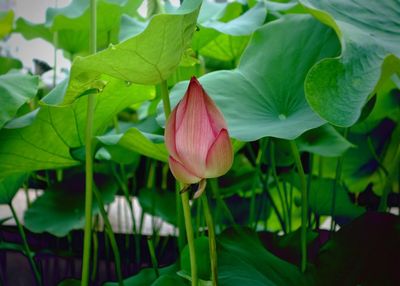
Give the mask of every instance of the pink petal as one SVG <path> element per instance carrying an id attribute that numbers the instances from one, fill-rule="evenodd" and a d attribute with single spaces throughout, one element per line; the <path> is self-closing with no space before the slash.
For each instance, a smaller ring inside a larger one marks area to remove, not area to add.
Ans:
<path id="1" fill-rule="evenodd" d="M 206 109 L 208 113 L 209 120 L 216 135 L 222 130 L 220 129 L 227 129 L 227 125 L 222 113 L 213 100 L 209 97 L 205 91 L 204 92 L 204 99 L 206 107 Z"/>
<path id="2" fill-rule="evenodd" d="M 210 148 L 207 156 L 206 163 L 206 174 L 205 178 L 212 178 L 221 176 L 225 174 L 231 168 L 233 161 L 233 150 L 231 142 L 228 133 L 226 129 L 222 129 L 213 144 Z"/>
<path id="3" fill-rule="evenodd" d="M 169 152 L 170 155 L 179 160 L 179 155 L 177 154 L 175 140 L 175 136 L 176 116 L 176 107 L 171 113 L 166 123 L 165 129 L 164 136 L 166 147 Z"/>
<path id="4" fill-rule="evenodd" d="M 171 156 L 169 156 L 169 165 L 172 173 L 177 180 L 183 183 L 188 184 L 193 184 L 198 182 L 202 179 L 193 174 L 183 166 L 180 162 L 176 160 Z"/>
<path id="5" fill-rule="evenodd" d="M 193 78 L 190 83 L 187 93 L 177 109 L 175 143 L 180 162 L 189 170 L 198 177 L 204 177 L 206 159 L 209 148 L 215 140 L 215 138 L 218 134 L 213 129 L 206 107 L 205 98 L 205 94 L 201 86 L 196 79 Z"/>

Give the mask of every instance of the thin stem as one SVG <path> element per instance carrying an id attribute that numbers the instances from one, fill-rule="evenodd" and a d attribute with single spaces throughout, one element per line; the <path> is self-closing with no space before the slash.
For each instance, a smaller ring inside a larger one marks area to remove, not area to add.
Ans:
<path id="1" fill-rule="evenodd" d="M 11 203 L 9 204 L 12 214 L 12 215 L 17 225 L 18 230 L 22 239 L 23 246 L 26 254 L 33 270 L 34 272 L 35 279 L 38 285 L 42 285 L 42 283 L 41 276 L 39 272 L 36 264 L 33 258 L 33 254 L 30 249 L 28 244 L 24 230 L 19 220 L 15 210 Z"/>
<path id="2" fill-rule="evenodd" d="M 154 271 L 155 271 L 156 277 L 159 277 L 160 275 L 158 268 L 158 263 L 157 258 L 155 253 L 155 249 L 153 244 L 153 240 L 150 236 L 147 240 L 147 244 L 149 249 L 150 255 L 151 260 Z"/>
<path id="3" fill-rule="evenodd" d="M 86 121 L 85 140 L 85 157 L 86 161 L 85 166 L 86 181 L 85 188 L 85 217 L 84 240 L 82 268 L 82 275 L 81 286 L 87 286 L 89 283 L 89 270 L 91 246 L 91 237 L 92 215 L 92 203 L 93 181 L 93 125 L 95 105 L 95 94 L 89 94 L 88 97 Z M 90 38 L 89 42 L 90 46 L 90 51 L 92 54 L 96 53 L 96 45 L 97 41 L 96 28 L 96 0 L 90 0 Z"/>
<path id="4" fill-rule="evenodd" d="M 188 243 L 189 249 L 191 268 L 191 280 L 192 278 L 191 285 L 193 286 L 198 286 L 197 267 L 196 253 L 195 250 L 194 237 L 192 224 L 191 217 L 189 201 L 189 192 L 185 192 L 181 194 L 181 196 L 185 225 Z"/>
<path id="5" fill-rule="evenodd" d="M 123 286 L 123 280 L 122 276 L 121 267 L 120 255 L 117 243 L 113 232 L 112 227 L 107 214 L 105 210 L 105 208 L 103 200 L 99 192 L 96 188 L 93 188 L 93 192 L 95 196 L 100 212 L 101 215 L 105 225 L 105 229 L 110 241 L 111 247 L 114 255 L 116 268 L 118 283 L 119 286 Z"/>
<path id="6" fill-rule="evenodd" d="M 216 246 L 215 229 L 212 216 L 210 210 L 207 197 L 205 193 L 201 197 L 203 208 L 208 230 L 209 244 L 210 255 L 211 261 L 212 285 L 217 286 L 218 284 L 217 262 L 217 250 Z"/>
<path id="7" fill-rule="evenodd" d="M 167 120 L 171 112 L 171 109 L 169 95 L 167 81 L 165 80 L 161 82 L 161 93 L 163 104 L 164 111 L 166 120 Z"/>
<path id="8" fill-rule="evenodd" d="M 286 233 L 291 230 L 287 229 L 289 222 L 288 215 L 288 206 L 284 203 L 288 200 L 284 200 L 283 195 L 282 189 L 280 184 L 276 169 L 275 152 L 275 144 L 273 140 L 271 140 L 270 151 L 271 169 L 273 178 L 275 182 L 279 198 L 281 202 L 282 210 L 282 217 L 286 227 L 287 228 L 283 229 L 284 233 Z M 285 196 L 286 198 L 286 193 Z"/>
<path id="9" fill-rule="evenodd" d="M 335 216 L 336 200 L 336 196 L 338 184 L 340 184 L 342 172 L 342 168 L 344 157 L 345 156 L 341 156 L 338 160 L 336 168 L 336 174 L 335 179 L 333 184 L 332 195 L 331 215 L 331 220 L 330 231 L 333 232 L 335 228 Z M 344 131 L 344 138 L 346 139 L 348 134 L 348 130 L 347 127 Z"/>
<path id="10" fill-rule="evenodd" d="M 295 141 L 290 141 L 291 148 L 297 169 L 300 177 L 301 187 L 301 271 L 304 272 L 306 271 L 307 261 L 307 218 L 308 208 L 307 187 L 307 183 L 306 178 L 303 167 L 301 161 L 300 154 Z"/>

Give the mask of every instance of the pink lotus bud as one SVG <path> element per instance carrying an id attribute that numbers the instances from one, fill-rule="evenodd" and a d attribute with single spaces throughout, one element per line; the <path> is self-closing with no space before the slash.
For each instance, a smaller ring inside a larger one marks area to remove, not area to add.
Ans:
<path id="1" fill-rule="evenodd" d="M 185 95 L 171 113 L 166 125 L 165 132 L 165 138 L 166 146 L 169 152 L 169 162 L 170 168 L 175 178 L 183 183 L 190 184 L 196 183 L 203 179 L 218 177 L 224 175 L 231 167 L 233 160 L 233 151 L 231 142 L 228 133 L 226 123 L 221 112 L 212 100 L 206 93 L 195 77 L 192 77 L 187 91 Z"/>

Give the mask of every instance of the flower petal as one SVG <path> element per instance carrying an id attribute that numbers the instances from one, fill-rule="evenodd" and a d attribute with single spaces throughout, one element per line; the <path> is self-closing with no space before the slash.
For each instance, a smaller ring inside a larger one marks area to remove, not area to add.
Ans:
<path id="1" fill-rule="evenodd" d="M 206 161 L 206 174 L 205 178 L 211 178 L 218 177 L 223 175 L 231 168 L 233 161 L 233 150 L 229 135 L 226 129 L 222 129 L 212 145 L 209 150 Z"/>
<path id="2" fill-rule="evenodd" d="M 222 113 L 215 103 L 208 95 L 204 90 L 204 100 L 209 119 L 209 120 L 216 135 L 222 130 L 220 129 L 228 129 L 227 126 L 226 122 Z"/>
<path id="3" fill-rule="evenodd" d="M 169 165 L 172 173 L 177 180 L 183 183 L 188 184 L 193 184 L 198 182 L 202 179 L 193 174 L 183 166 L 180 162 L 176 160 L 171 156 L 169 156 Z"/>
<path id="4" fill-rule="evenodd" d="M 176 150 L 175 138 L 176 114 L 176 107 L 171 113 L 166 123 L 164 135 L 164 138 L 167 150 L 168 150 L 170 155 L 179 160 L 179 156 Z"/>

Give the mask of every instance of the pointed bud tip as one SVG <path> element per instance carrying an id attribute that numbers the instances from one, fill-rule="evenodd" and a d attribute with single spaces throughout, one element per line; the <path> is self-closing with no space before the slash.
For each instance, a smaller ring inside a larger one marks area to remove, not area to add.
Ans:
<path id="1" fill-rule="evenodd" d="M 201 85 L 197 78 L 194 76 L 192 76 L 189 84 L 189 87 L 193 86 L 200 87 L 201 87 Z"/>

